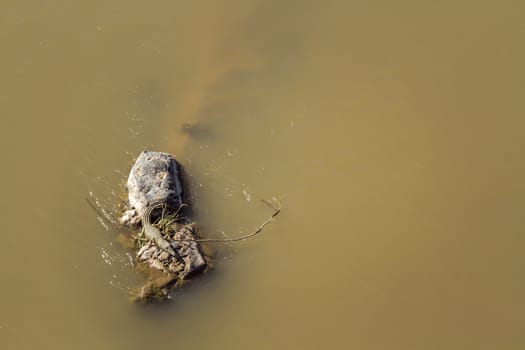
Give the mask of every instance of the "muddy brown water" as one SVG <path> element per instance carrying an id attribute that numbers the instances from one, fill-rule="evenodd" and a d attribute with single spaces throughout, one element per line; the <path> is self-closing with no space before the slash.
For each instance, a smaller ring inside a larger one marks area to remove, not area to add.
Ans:
<path id="1" fill-rule="evenodd" d="M 2 252 L 0 256 L 0 349 L 525 349 L 524 253 L 525 169 L 524 106 L 525 58 L 522 2 L 313 1 L 73 2 L 53 1 L 39 2 L 1 1 L 0 6 L 0 103 Z M 144 148 L 173 152 L 186 168 L 196 215 L 206 236 L 219 237 L 248 233 L 270 214 L 258 199 L 279 199 L 284 211 L 258 238 L 239 244 L 218 246 L 215 270 L 181 289 L 170 304 L 140 308 L 127 302 L 128 290 L 142 282 L 126 253 L 83 200 L 92 193 L 106 207 L 114 203 L 134 157 Z"/>

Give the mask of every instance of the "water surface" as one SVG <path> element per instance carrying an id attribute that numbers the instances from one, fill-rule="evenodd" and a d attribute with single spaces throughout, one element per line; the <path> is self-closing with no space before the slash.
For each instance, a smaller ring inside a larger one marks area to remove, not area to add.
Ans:
<path id="1" fill-rule="evenodd" d="M 0 340 L 1 349 L 135 349 L 171 347 L 213 349 L 524 349 L 525 304 L 523 215 L 525 187 L 524 90 L 523 4 L 515 2 L 475 3 L 467 1 L 423 2 L 254 1 L 154 2 L 132 4 L 123 1 L 74 3 L 53 0 L 45 2 L 2 1 L 0 5 L 0 124 L 3 162 L 1 207 L 3 226 L 1 263 Z M 258 199 L 279 199 L 284 211 L 255 240 L 217 247 L 214 271 L 189 283 L 168 305 L 140 307 L 128 303 L 129 290 L 142 282 L 127 253 L 116 241 L 117 231 L 105 228 L 84 200 L 91 194 L 109 209 L 117 201 L 133 159 L 145 148 L 173 153 L 185 167 L 202 234 L 211 237 L 236 236 L 254 229 L 271 213 Z M 190 122 L 192 133 L 180 132 Z"/>

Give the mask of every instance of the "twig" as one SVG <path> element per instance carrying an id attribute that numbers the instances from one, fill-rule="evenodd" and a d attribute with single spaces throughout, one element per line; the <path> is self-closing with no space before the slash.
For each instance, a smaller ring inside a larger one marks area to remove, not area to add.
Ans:
<path id="1" fill-rule="evenodd" d="M 109 224 L 115 228 L 117 228 L 120 226 L 115 222 L 117 222 L 115 218 L 109 213 L 107 213 L 102 209 L 98 206 L 98 199 L 97 201 L 97 205 L 92 202 L 88 197 L 85 197 L 85 199 L 88 204 L 103 221 L 107 221 Z"/>
<path id="2" fill-rule="evenodd" d="M 246 235 L 234 238 L 225 238 L 221 239 L 217 238 L 205 238 L 199 239 L 195 238 L 179 239 L 170 239 L 170 241 L 182 241 L 205 242 L 211 242 L 218 243 L 235 242 L 245 240 L 250 238 L 260 233 L 266 225 L 270 223 L 281 211 L 281 207 L 280 202 L 278 207 L 273 206 L 269 201 L 262 199 L 261 201 L 273 209 L 272 215 L 266 220 L 254 231 Z"/>

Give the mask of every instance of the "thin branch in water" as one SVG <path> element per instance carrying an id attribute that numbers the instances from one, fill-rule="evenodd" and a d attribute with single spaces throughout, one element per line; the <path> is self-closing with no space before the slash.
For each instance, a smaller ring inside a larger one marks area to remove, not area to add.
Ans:
<path id="1" fill-rule="evenodd" d="M 281 207 L 280 202 L 277 208 L 265 199 L 260 200 L 274 210 L 273 211 L 272 215 L 260 225 L 257 229 L 250 233 L 239 237 L 233 238 L 222 238 L 224 239 L 216 238 L 206 238 L 198 239 L 200 238 L 177 239 L 171 239 L 171 241 L 184 241 L 205 242 L 222 243 L 242 241 L 250 238 L 255 236 L 261 232 L 267 224 L 268 224 L 281 212 Z"/>
<path id="2" fill-rule="evenodd" d="M 85 197 L 85 199 L 88 204 L 103 221 L 107 221 L 110 225 L 114 227 L 118 227 L 116 219 L 109 213 L 106 213 L 101 207 L 97 205 L 98 204 L 98 200 L 97 200 L 97 204 L 94 204 L 88 197 Z"/>

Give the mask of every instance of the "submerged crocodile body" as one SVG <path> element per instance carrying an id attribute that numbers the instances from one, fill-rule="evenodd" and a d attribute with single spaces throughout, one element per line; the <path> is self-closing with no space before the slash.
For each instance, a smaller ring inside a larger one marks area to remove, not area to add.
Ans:
<path id="1" fill-rule="evenodd" d="M 145 237 L 149 240 L 153 241 L 157 246 L 171 255 L 175 257 L 175 251 L 167 240 L 163 238 L 163 237 L 159 229 L 153 226 L 151 222 L 151 214 L 153 210 L 164 205 L 161 203 L 154 203 L 145 208 L 143 212 L 141 217 L 143 229 L 142 230 Z"/>

